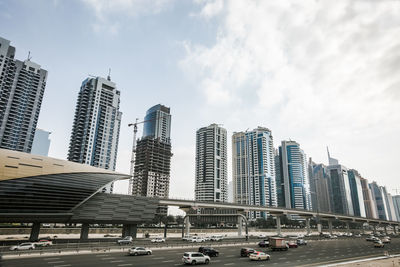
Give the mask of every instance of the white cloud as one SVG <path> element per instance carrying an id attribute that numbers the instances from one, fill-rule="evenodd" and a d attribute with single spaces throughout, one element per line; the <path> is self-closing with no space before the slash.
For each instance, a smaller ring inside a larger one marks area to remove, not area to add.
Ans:
<path id="1" fill-rule="evenodd" d="M 202 7 L 199 13 L 193 14 L 191 15 L 195 17 L 197 16 L 200 17 L 207 19 L 209 19 L 218 15 L 223 11 L 224 5 L 224 0 L 195 0 L 194 2 L 198 4 L 202 5 Z"/>
<path id="2" fill-rule="evenodd" d="M 322 161 L 325 145 L 330 144 L 338 154 L 342 155 L 342 162 L 350 167 L 358 168 L 367 177 L 380 177 L 382 184 L 395 183 L 397 176 L 392 166 L 397 164 L 400 141 L 391 139 L 400 133 L 400 19 L 397 1 L 294 1 L 225 1 L 224 11 L 217 10 L 221 20 L 215 44 L 208 46 L 186 43 L 187 56 L 181 63 L 182 68 L 192 76 L 207 100 L 208 109 L 214 109 L 223 102 L 227 109 L 235 110 L 235 118 L 225 117 L 227 127 L 232 127 L 232 131 L 243 130 L 249 126 L 263 124 L 271 129 L 280 138 L 291 138 L 299 140 L 310 155 L 315 155 Z M 202 4 L 200 14 L 209 5 L 217 2 L 206 1 Z M 228 124 L 239 121 L 247 124 Z M 376 160 L 381 157 L 387 160 Z"/>
<path id="3" fill-rule="evenodd" d="M 124 17 L 134 17 L 139 15 L 156 14 L 160 12 L 170 4 L 171 4 L 173 0 L 153 0 L 151 1 L 145 0 L 80 0 L 84 3 L 91 9 L 95 12 L 96 20 L 92 25 L 95 32 L 103 32 L 105 31 L 114 34 L 118 33 L 121 24 L 119 21 Z"/>

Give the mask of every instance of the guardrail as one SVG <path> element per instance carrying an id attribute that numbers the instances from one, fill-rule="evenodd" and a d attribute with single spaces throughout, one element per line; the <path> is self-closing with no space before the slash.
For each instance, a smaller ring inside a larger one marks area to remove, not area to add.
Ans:
<path id="1" fill-rule="evenodd" d="M 136 241 L 129 245 L 118 245 L 114 242 L 100 242 L 78 243 L 55 244 L 49 247 L 44 248 L 40 247 L 32 250 L 20 251 L 9 251 L 9 247 L 2 247 L 2 251 L 0 252 L 4 257 L 11 256 L 23 256 L 44 255 L 48 256 L 52 255 L 64 254 L 81 253 L 85 252 L 89 253 L 112 252 L 122 252 L 126 251 L 133 246 L 140 246 L 152 249 L 190 248 L 197 248 L 201 246 L 209 246 L 213 247 L 226 246 L 245 245 L 256 244 L 258 240 L 251 240 L 247 241 L 241 240 L 225 240 L 221 242 L 217 241 L 213 242 L 192 243 L 188 242 L 176 242 L 154 243 L 150 243 L 150 241 L 140 240 L 141 241 Z"/>

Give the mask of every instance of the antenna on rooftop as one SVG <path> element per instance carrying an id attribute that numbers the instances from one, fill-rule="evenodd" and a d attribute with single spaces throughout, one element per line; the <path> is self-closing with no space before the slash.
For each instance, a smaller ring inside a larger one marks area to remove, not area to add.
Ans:
<path id="1" fill-rule="evenodd" d="M 111 72 L 111 68 L 109 68 L 109 72 L 107 78 L 108 81 L 111 81 L 111 77 L 110 76 Z"/>
<path id="2" fill-rule="evenodd" d="M 29 51 L 28 50 L 28 55 L 27 60 L 30 61 L 32 57 L 30 56 L 31 52 Z"/>

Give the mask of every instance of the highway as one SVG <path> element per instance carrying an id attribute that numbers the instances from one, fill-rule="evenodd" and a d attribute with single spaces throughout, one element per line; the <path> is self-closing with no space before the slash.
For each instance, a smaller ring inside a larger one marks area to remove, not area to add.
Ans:
<path id="1" fill-rule="evenodd" d="M 240 248 L 243 246 L 226 246 L 215 248 L 220 251 L 220 256 L 211 258 L 211 266 L 277 266 L 314 266 L 354 259 L 377 256 L 382 256 L 386 251 L 390 254 L 400 254 L 400 238 L 392 238 L 392 243 L 387 245 L 382 249 L 373 247 L 373 243 L 365 241 L 365 238 L 350 238 L 345 239 L 320 241 L 311 241 L 308 245 L 289 249 L 289 251 L 271 252 L 266 249 L 259 250 L 266 250 L 271 256 L 271 260 L 267 262 L 252 262 L 247 258 L 240 257 Z M 104 253 L 94 253 L 90 254 L 36 257 L 29 258 L 7 259 L 2 261 L 2 266 L 7 267 L 36 267 L 34 266 L 55 267 L 86 266 L 100 267 L 105 266 L 115 266 L 119 267 L 128 266 L 138 267 L 177 266 L 182 265 L 181 259 L 184 251 L 194 251 L 195 249 L 173 249 L 161 249 L 153 250 L 153 254 L 148 256 L 128 256 L 126 252 Z"/>

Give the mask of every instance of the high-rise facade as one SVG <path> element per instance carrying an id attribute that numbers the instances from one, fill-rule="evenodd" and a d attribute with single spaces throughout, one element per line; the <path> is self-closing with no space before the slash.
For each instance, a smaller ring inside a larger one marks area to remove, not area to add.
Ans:
<path id="1" fill-rule="evenodd" d="M 312 210 L 319 212 L 331 212 L 331 199 L 332 193 L 330 189 L 329 178 L 327 168 L 324 164 L 316 164 L 310 160 L 309 166 L 310 170 L 309 174 L 310 183 L 310 187 L 312 203 Z"/>
<path id="2" fill-rule="evenodd" d="M 306 155 L 297 142 L 293 141 L 282 141 L 281 146 L 279 147 L 280 173 L 280 177 L 277 179 L 278 185 L 281 189 L 280 193 L 284 195 L 277 198 L 283 200 L 283 207 L 310 210 L 312 207 L 310 191 L 308 161 Z"/>
<path id="3" fill-rule="evenodd" d="M 361 183 L 363 196 L 366 215 L 367 218 L 372 218 L 377 219 L 378 217 L 375 201 L 373 197 L 372 192 L 369 186 L 368 180 L 363 178 L 360 179 Z"/>
<path id="4" fill-rule="evenodd" d="M 34 154 L 45 156 L 48 156 L 48 153 L 50 145 L 50 140 L 49 135 L 50 137 L 51 132 L 47 131 L 37 128 L 35 134 L 34 141 L 33 141 L 31 153 Z"/>
<path id="5" fill-rule="evenodd" d="M 396 216 L 398 222 L 399 220 L 400 222 L 400 195 L 396 195 L 391 198 L 393 198 L 393 202 Z"/>
<path id="6" fill-rule="evenodd" d="M 392 195 L 389 193 L 387 193 L 389 205 L 390 211 L 390 220 L 395 221 L 397 221 L 397 215 L 395 210 L 394 201 Z"/>
<path id="7" fill-rule="evenodd" d="M 274 150 L 272 132 L 268 129 L 263 127 L 259 127 L 251 131 L 234 133 L 232 137 L 232 167 L 234 190 L 234 202 L 242 204 L 268 206 L 277 206 L 275 175 Z M 250 219 L 264 217 L 267 215 L 262 212 L 249 212 Z"/>
<path id="8" fill-rule="evenodd" d="M 382 189 L 376 182 L 373 182 L 369 184 L 369 186 L 371 190 L 373 200 L 376 207 L 378 218 L 383 220 L 387 220 L 389 216 L 388 217 L 387 209 L 385 201 L 383 194 L 383 190 Z"/>
<path id="9" fill-rule="evenodd" d="M 352 170 L 348 170 L 348 175 L 350 186 L 352 203 L 353 205 L 354 216 L 357 216 L 366 217 L 362 187 L 361 182 L 361 177 L 357 170 L 351 169 Z"/>
<path id="10" fill-rule="evenodd" d="M 150 138 L 157 139 L 163 143 L 170 143 L 171 119 L 170 108 L 160 104 L 159 104 L 150 108 L 146 113 L 144 120 L 145 121 L 143 129 L 143 138 Z"/>
<path id="11" fill-rule="evenodd" d="M 110 170 L 115 170 L 122 113 L 119 111 L 120 99 L 120 91 L 116 89 L 116 84 L 110 80 L 110 78 L 105 79 L 100 77 L 88 78 L 83 81 L 78 96 L 70 141 L 68 156 L 68 160 Z M 104 191 L 112 193 L 112 184 Z"/>
<path id="12" fill-rule="evenodd" d="M 227 133 L 225 129 L 215 124 L 211 124 L 210 126 L 201 128 L 196 132 L 196 150 L 195 195 L 196 201 L 226 202 L 228 198 L 227 185 Z"/>
<path id="13" fill-rule="evenodd" d="M 354 213 L 351 195 L 351 191 L 347 168 L 340 164 L 337 159 L 331 158 L 330 154 L 328 149 L 328 159 L 329 165 L 327 168 L 329 178 L 330 190 L 332 194 L 331 199 L 331 204 L 332 212 L 341 214 L 350 215 L 354 215 Z"/>
<path id="14" fill-rule="evenodd" d="M 32 145 L 39 115 L 47 78 L 47 71 L 41 68 L 41 66 L 29 60 L 22 61 L 14 59 L 15 55 L 15 48 L 11 46 L 9 41 L 0 37 L 0 148 L 4 148 L 24 152 L 31 152 Z"/>
<path id="15" fill-rule="evenodd" d="M 171 126 L 171 119 L 170 108 L 160 105 L 156 105 L 149 109 L 146 114 L 143 135 L 141 139 L 137 141 L 136 151 L 136 155 L 132 185 L 132 195 L 165 198 L 169 197 L 170 170 L 171 160 L 172 155 L 171 150 L 170 134 Z M 166 213 L 166 210 L 160 211 L 158 212 Z"/>

